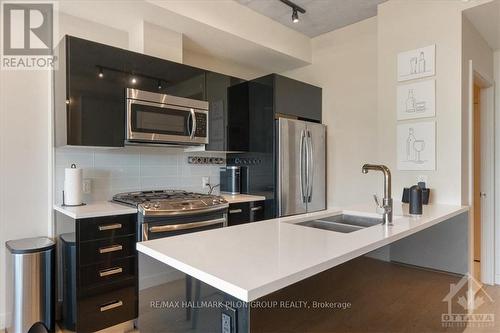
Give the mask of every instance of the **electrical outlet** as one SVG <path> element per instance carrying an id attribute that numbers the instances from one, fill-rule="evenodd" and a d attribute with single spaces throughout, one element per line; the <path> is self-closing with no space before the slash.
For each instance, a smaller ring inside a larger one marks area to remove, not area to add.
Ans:
<path id="1" fill-rule="evenodd" d="M 91 179 L 83 179 L 83 189 L 82 189 L 84 194 L 90 194 L 91 192 Z"/>
<path id="2" fill-rule="evenodd" d="M 210 177 L 206 176 L 202 177 L 202 188 L 208 188 L 208 184 L 210 183 Z"/>
<path id="3" fill-rule="evenodd" d="M 426 175 L 418 175 L 416 181 L 417 179 L 417 183 L 421 182 L 425 182 L 427 187 L 428 187 L 428 176 Z"/>

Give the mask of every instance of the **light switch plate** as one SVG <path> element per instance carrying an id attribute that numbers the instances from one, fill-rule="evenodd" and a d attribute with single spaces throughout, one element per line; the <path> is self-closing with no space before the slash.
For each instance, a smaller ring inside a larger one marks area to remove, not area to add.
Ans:
<path id="1" fill-rule="evenodd" d="M 206 176 L 202 177 L 202 188 L 208 188 L 208 184 L 210 183 L 210 178 L 209 176 Z"/>

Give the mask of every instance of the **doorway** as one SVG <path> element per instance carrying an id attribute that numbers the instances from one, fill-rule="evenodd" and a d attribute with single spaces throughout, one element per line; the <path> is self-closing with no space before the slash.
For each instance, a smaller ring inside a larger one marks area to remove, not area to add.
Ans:
<path id="1" fill-rule="evenodd" d="M 469 116 L 470 122 L 469 126 L 470 132 L 469 153 L 470 159 L 469 170 L 469 204 L 471 208 L 471 265 L 471 273 L 477 280 L 487 284 L 494 284 L 495 277 L 494 256 L 494 245 L 495 215 L 494 202 L 495 190 L 494 186 L 495 180 L 495 160 L 494 156 L 495 148 L 494 124 L 495 120 L 494 111 L 494 86 L 493 81 L 480 74 L 473 66 L 472 60 L 470 64 Z"/>
<path id="2" fill-rule="evenodd" d="M 472 201 L 473 209 L 473 244 L 474 278 L 479 281 L 481 281 L 481 206 L 481 156 L 481 106 L 480 102 L 481 88 L 476 81 L 474 83 L 473 106 L 473 156 L 474 174 L 473 203 Z"/>

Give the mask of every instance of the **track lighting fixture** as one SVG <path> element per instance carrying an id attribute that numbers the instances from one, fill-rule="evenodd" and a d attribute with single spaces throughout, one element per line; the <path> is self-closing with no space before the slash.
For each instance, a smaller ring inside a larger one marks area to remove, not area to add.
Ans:
<path id="1" fill-rule="evenodd" d="M 306 10 L 289 0 L 279 0 L 283 3 L 292 8 L 292 14 L 291 18 L 293 23 L 298 23 L 300 19 L 299 18 L 299 14 L 297 13 L 305 14 L 306 12 Z"/>
<path id="2" fill-rule="evenodd" d="M 293 7 L 292 16 L 292 21 L 293 23 L 297 23 L 299 22 L 299 18 L 297 10 L 294 8 Z"/>

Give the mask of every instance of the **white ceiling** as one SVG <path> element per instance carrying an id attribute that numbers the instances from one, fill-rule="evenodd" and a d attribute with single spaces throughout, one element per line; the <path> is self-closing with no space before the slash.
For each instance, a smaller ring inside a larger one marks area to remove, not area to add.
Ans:
<path id="1" fill-rule="evenodd" d="M 465 10 L 464 13 L 469 20 L 488 43 L 493 50 L 500 50 L 500 0 L 495 0 L 491 2 Z"/>
<path id="2" fill-rule="evenodd" d="M 278 0 L 234 0 L 246 6 L 257 12 L 310 37 L 314 37 L 377 15 L 377 5 L 387 0 L 291 0 L 293 2 L 306 10 L 305 14 L 299 14 L 300 20 L 297 24 L 291 21 L 292 11 L 290 7 Z"/>

